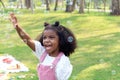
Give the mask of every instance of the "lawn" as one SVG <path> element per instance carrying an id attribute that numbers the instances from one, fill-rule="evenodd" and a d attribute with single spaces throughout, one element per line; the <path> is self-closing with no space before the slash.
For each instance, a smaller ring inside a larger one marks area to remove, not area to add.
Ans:
<path id="1" fill-rule="evenodd" d="M 15 12 L 17 17 L 20 24 L 29 35 L 34 39 L 35 39 L 37 35 L 41 33 L 43 29 L 43 23 L 46 22 L 53 23 L 56 21 L 60 21 L 60 23 L 69 28 L 73 31 L 77 39 L 77 46 L 78 46 L 75 52 L 70 56 L 70 60 L 74 68 L 70 80 L 120 80 L 120 29 L 120 17 L 118 16 L 110 16 L 109 14 L 105 13 L 98 13 L 90 12 L 92 13 L 79 14 L 75 12 L 74 13 L 56 12 L 52 12 L 42 11 L 36 10 L 32 15 L 30 11 L 23 10 L 22 10 Z M 8 16 L 7 12 L 2 16 L 1 14 L 0 19 L 0 54 L 2 55 L 9 54 L 13 56 L 18 60 L 25 64 L 29 69 L 29 72 L 24 72 L 18 73 L 12 74 L 14 73 L 9 74 L 9 77 L 14 80 L 38 80 L 37 76 L 36 67 L 38 63 L 38 59 L 35 56 L 30 48 L 26 46 L 23 41 L 19 38 L 16 32 L 7 18 L 8 18 Z M 19 76 L 23 76 L 24 75 L 26 76 L 23 78 Z"/>

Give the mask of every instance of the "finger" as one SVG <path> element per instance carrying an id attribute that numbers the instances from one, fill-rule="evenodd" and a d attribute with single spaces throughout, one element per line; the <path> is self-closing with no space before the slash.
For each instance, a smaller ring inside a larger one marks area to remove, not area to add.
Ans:
<path id="1" fill-rule="evenodd" d="M 14 18 L 15 17 L 14 13 L 10 13 L 11 18 Z"/>

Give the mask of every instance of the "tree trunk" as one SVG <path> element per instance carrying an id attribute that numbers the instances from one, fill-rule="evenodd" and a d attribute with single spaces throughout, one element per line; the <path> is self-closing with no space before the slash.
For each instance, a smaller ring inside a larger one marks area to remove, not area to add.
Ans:
<path id="1" fill-rule="evenodd" d="M 80 0 L 80 2 L 79 13 L 84 13 L 84 0 Z"/>
<path id="2" fill-rule="evenodd" d="M 31 8 L 31 0 L 25 0 L 25 5 L 27 9 Z"/>
<path id="3" fill-rule="evenodd" d="M 73 0 L 72 9 L 72 11 L 74 11 L 76 2 L 76 0 Z"/>
<path id="4" fill-rule="evenodd" d="M 90 10 L 90 8 L 91 1 L 90 0 L 88 1 L 84 1 L 84 8 L 87 8 L 88 14 Z"/>
<path id="5" fill-rule="evenodd" d="M 34 9 L 33 11 L 34 7 L 34 5 L 33 0 L 25 0 L 25 5 L 27 9 L 31 9 L 32 13 L 34 13 Z"/>
<path id="6" fill-rule="evenodd" d="M 22 0 L 18 0 L 20 1 L 20 5 L 22 9 L 23 7 L 23 5 Z"/>
<path id="7" fill-rule="evenodd" d="M 2 0 L 0 0 L 1 3 L 4 8 L 5 8 L 5 6 Z"/>
<path id="8" fill-rule="evenodd" d="M 106 10 L 106 0 L 103 0 L 104 6 L 104 13 Z"/>
<path id="9" fill-rule="evenodd" d="M 22 0 L 18 0 L 20 1 L 17 1 L 17 8 L 19 8 L 19 5 L 22 9 L 23 7 L 23 5 Z"/>
<path id="10" fill-rule="evenodd" d="M 94 0 L 94 9 L 97 9 L 99 5 L 98 6 L 98 1 L 96 0 Z"/>
<path id="11" fill-rule="evenodd" d="M 66 0 L 66 12 L 72 12 L 72 4 L 71 0 Z"/>
<path id="12" fill-rule="evenodd" d="M 46 10 L 50 11 L 48 10 L 50 10 L 49 4 L 49 1 L 47 0 L 46 1 Z"/>
<path id="13" fill-rule="evenodd" d="M 58 6 L 58 0 L 55 1 L 55 6 L 54 11 L 56 11 Z"/>
<path id="14" fill-rule="evenodd" d="M 120 15 L 120 0 L 112 0 L 112 10 L 111 14 L 114 15 Z"/>
<path id="15" fill-rule="evenodd" d="M 33 14 L 34 12 L 34 5 L 33 0 L 31 0 L 30 4 L 31 2 L 31 10 Z"/>

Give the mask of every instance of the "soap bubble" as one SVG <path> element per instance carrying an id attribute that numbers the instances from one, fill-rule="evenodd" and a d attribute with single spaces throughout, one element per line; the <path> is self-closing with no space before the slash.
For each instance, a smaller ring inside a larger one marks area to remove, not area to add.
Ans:
<path id="1" fill-rule="evenodd" d="M 117 66 L 120 66 L 120 64 L 117 64 Z"/>
<path id="2" fill-rule="evenodd" d="M 69 43 L 73 42 L 73 37 L 71 36 L 69 36 L 67 40 L 69 41 L 67 42 L 71 42 Z"/>
<path id="3" fill-rule="evenodd" d="M 65 23 L 70 26 L 72 23 L 72 22 L 73 21 L 69 20 Z"/>
<path id="4" fill-rule="evenodd" d="M 112 70 L 111 73 L 113 75 L 117 74 L 116 73 L 116 70 Z"/>
<path id="5" fill-rule="evenodd" d="M 104 63 L 105 62 L 104 59 L 100 59 L 99 61 L 100 63 Z"/>

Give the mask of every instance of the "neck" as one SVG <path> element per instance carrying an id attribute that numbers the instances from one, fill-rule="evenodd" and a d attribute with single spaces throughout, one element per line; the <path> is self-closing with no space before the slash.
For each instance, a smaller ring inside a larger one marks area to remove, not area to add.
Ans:
<path id="1" fill-rule="evenodd" d="M 55 57 L 58 56 L 59 52 L 55 52 L 53 53 L 49 53 L 48 52 L 49 56 Z"/>

